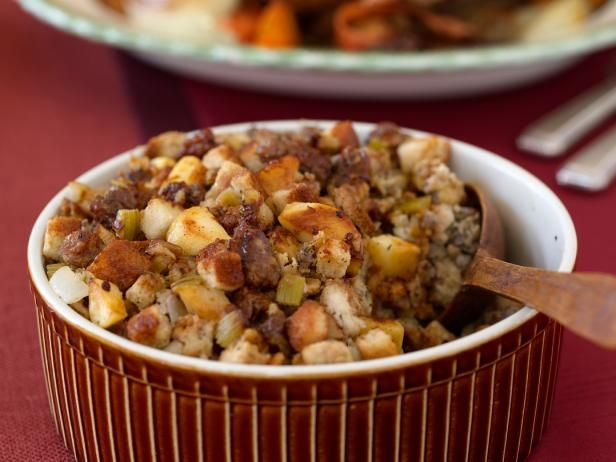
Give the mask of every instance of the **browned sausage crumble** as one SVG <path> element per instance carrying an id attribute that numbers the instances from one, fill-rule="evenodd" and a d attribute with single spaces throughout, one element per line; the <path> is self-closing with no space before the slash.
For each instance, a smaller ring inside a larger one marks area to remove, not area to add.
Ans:
<path id="1" fill-rule="evenodd" d="M 323 364 L 385 357 L 437 345 L 457 338 L 437 320 L 461 286 L 463 273 L 477 247 L 480 228 L 479 212 L 466 204 L 464 185 L 449 168 L 450 142 L 437 136 L 410 137 L 392 123 L 382 123 L 362 142 L 349 121 L 342 121 L 325 130 L 309 126 L 293 132 L 275 132 L 263 129 L 214 135 L 208 128 L 189 134 L 166 132 L 150 140 L 140 156 L 132 157 L 127 170 L 102 189 L 72 182 L 58 215 L 48 222 L 43 251 L 52 288 L 78 312 L 100 326 L 141 344 L 181 354 L 229 362 L 261 364 Z M 476 323 L 462 330 L 462 336 L 510 314 L 510 307 L 490 307 Z"/>

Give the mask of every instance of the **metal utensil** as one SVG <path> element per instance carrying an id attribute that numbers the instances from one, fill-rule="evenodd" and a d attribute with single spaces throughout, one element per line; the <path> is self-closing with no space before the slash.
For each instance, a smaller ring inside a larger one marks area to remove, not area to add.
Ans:
<path id="1" fill-rule="evenodd" d="M 611 77 L 605 81 L 581 94 L 543 117 L 526 128 L 517 140 L 518 148 L 546 157 L 555 157 L 563 153 L 577 141 L 616 110 L 616 78 Z"/>
<path id="2" fill-rule="evenodd" d="M 559 185 L 571 186 L 590 191 L 598 191 L 606 188 L 610 183 L 616 174 L 616 127 L 614 127 L 582 150 L 565 163 L 557 173 L 556 178 Z"/>

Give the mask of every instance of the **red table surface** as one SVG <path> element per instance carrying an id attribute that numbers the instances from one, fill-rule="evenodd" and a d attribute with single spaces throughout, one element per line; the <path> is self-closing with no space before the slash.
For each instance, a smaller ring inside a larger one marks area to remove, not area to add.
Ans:
<path id="1" fill-rule="evenodd" d="M 467 99 L 416 103 L 342 102 L 263 95 L 185 80 L 154 70 L 123 54 L 61 34 L 24 15 L 13 2 L 0 2 L 0 198 L 2 209 L 0 277 L 2 292 L 0 299 L 0 461 L 64 461 L 72 459 L 55 432 L 49 412 L 35 328 L 35 316 L 27 281 L 25 250 L 29 231 L 39 211 L 49 198 L 69 180 L 108 157 L 138 143 L 158 131 L 262 119 L 297 118 L 348 118 L 367 121 L 392 120 L 403 125 L 437 132 L 485 147 L 524 166 L 552 187 L 570 210 L 578 231 L 579 251 L 577 269 L 616 273 L 616 249 L 613 238 L 616 227 L 616 184 L 603 193 L 592 195 L 560 188 L 555 184 L 554 173 L 561 161 L 545 160 L 523 154 L 516 149 L 513 140 L 523 127 L 546 111 L 603 78 L 616 53 L 607 51 L 590 58 L 564 74 L 533 86 L 496 95 Z M 567 332 L 564 341 L 553 413 L 548 431 L 530 461 L 616 461 L 616 354 L 604 351 Z"/>

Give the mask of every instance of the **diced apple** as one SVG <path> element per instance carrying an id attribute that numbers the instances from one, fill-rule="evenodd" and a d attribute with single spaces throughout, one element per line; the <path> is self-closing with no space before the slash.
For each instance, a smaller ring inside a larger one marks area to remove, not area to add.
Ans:
<path id="1" fill-rule="evenodd" d="M 199 158 L 192 156 L 184 156 L 175 165 L 171 171 L 165 183 L 183 182 L 188 185 L 197 184 L 203 184 L 205 181 L 205 177 L 206 169 Z"/>
<path id="2" fill-rule="evenodd" d="M 212 214 L 207 208 L 196 206 L 183 211 L 171 224 L 167 232 L 167 241 L 180 247 L 186 255 L 196 255 L 206 246 L 217 239 L 229 240 L 230 237 L 225 230 L 216 220 Z"/>
<path id="3" fill-rule="evenodd" d="M 230 303 L 224 292 L 221 290 L 210 288 L 196 281 L 190 281 L 185 283 L 179 283 L 173 287 L 173 291 L 179 296 L 189 313 L 197 314 L 200 318 L 213 321 L 218 321 L 225 313 L 225 309 Z"/>
<path id="4" fill-rule="evenodd" d="M 418 246 L 392 235 L 384 234 L 371 238 L 368 242 L 367 249 L 373 264 L 379 268 L 385 277 L 396 277 L 406 279 L 410 279 L 414 274 L 418 264 L 421 251 Z"/>
<path id="5" fill-rule="evenodd" d="M 358 252 L 361 248 L 361 235 L 349 217 L 339 210 L 332 206 L 319 203 L 299 202 L 294 202 L 286 206 L 278 218 L 281 225 L 291 232 L 296 238 L 303 242 L 311 242 L 321 231 L 323 239 L 335 239 L 342 240 L 348 243 Z"/>
<path id="6" fill-rule="evenodd" d="M 127 314 L 126 307 L 120 289 L 113 283 L 96 278 L 92 278 L 89 283 L 89 310 L 90 320 L 101 327 L 108 328 L 121 321 L 126 318 Z"/>
<path id="7" fill-rule="evenodd" d="M 167 201 L 161 198 L 153 198 L 148 203 L 146 207 L 141 213 L 141 218 L 140 222 L 141 228 L 145 235 L 149 239 L 163 239 L 165 236 L 170 225 L 182 212 L 182 208 Z"/>
<path id="8" fill-rule="evenodd" d="M 257 174 L 257 178 L 261 186 L 267 194 L 271 194 L 277 191 L 289 189 L 295 184 L 296 176 L 299 171 L 300 162 L 296 156 L 287 155 L 281 158 L 271 161 L 260 170 Z"/>

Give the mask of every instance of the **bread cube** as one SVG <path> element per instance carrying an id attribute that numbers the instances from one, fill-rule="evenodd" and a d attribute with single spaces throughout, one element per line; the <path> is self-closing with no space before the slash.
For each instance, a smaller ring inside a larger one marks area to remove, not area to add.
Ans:
<path id="1" fill-rule="evenodd" d="M 197 270 L 199 274 L 203 279 L 208 287 L 228 291 L 236 290 L 244 285 L 244 276 L 242 268 L 242 261 L 239 254 L 229 250 L 227 245 L 228 241 L 218 240 L 209 245 L 198 254 L 197 259 Z"/>
<path id="2" fill-rule="evenodd" d="M 351 351 L 347 345 L 341 341 L 335 340 L 324 340 L 324 341 L 313 343 L 305 347 L 300 353 L 301 359 L 304 364 L 329 364 L 351 362 L 353 361 L 353 357 Z"/>
<path id="3" fill-rule="evenodd" d="M 163 348 L 169 344 L 171 336 L 172 330 L 171 324 L 168 317 L 162 312 L 159 305 L 151 305 L 130 318 L 127 324 L 127 338 L 133 341 L 156 348 Z"/>
<path id="4" fill-rule="evenodd" d="M 141 275 L 135 282 L 126 292 L 126 299 L 134 304 L 140 309 L 147 307 L 153 304 L 156 299 L 157 292 L 165 287 L 165 279 L 159 274 L 149 272 Z"/>
<path id="5" fill-rule="evenodd" d="M 184 147 L 184 143 L 186 139 L 186 134 L 178 131 L 168 131 L 151 138 L 146 146 L 145 155 L 150 158 L 163 157 L 175 158 L 179 157 Z"/>
<path id="6" fill-rule="evenodd" d="M 359 336 L 355 342 L 358 349 L 364 359 L 373 359 L 396 355 L 400 353 L 400 350 L 390 336 L 383 330 L 379 328 L 375 328 Z"/>
<path id="7" fill-rule="evenodd" d="M 324 278 L 344 278 L 351 261 L 350 247 L 347 243 L 337 239 L 326 239 L 318 248 L 317 254 L 316 267 L 317 273 Z"/>
<path id="8" fill-rule="evenodd" d="M 43 255 L 47 258 L 58 261 L 61 260 L 61 251 L 62 245 L 66 237 L 73 232 L 81 229 L 81 219 L 75 217 L 57 216 L 52 218 L 48 221 L 44 238 L 43 251 Z"/>

